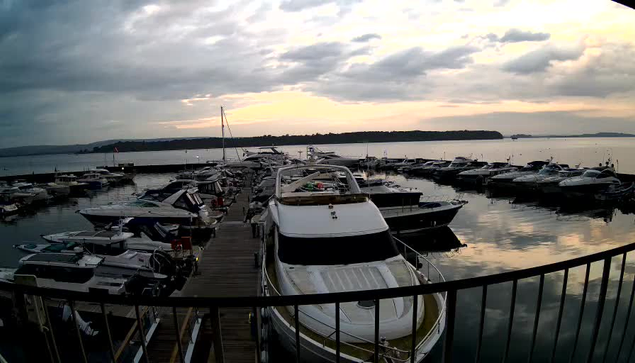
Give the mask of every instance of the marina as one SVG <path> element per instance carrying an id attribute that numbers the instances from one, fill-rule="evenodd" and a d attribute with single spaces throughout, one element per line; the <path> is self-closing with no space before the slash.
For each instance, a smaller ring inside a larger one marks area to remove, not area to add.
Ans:
<path id="1" fill-rule="evenodd" d="M 359 195 L 370 200 L 393 234 L 396 251 L 434 284 L 532 267 L 578 257 L 625 245 L 631 237 L 632 216 L 629 191 L 618 189 L 604 195 L 606 200 L 596 200 L 595 192 L 578 194 L 579 204 L 559 191 L 545 199 L 537 184 L 566 172 L 572 179 L 583 175 L 548 161 L 542 162 L 540 168 L 523 171 L 516 177 L 530 179 L 532 186 L 522 183 L 499 188 L 489 184 L 494 176 L 517 172 L 522 168 L 508 163 L 479 164 L 468 170 L 463 165 L 439 178 L 433 178 L 435 170 L 426 174 L 417 171 L 422 166 L 442 169 L 439 162 L 422 159 L 409 161 L 377 158 L 378 162 L 371 167 L 361 158 L 349 169 L 335 170 L 341 163 L 328 164 L 337 154 L 320 152 L 304 168 L 308 174 L 296 173 L 281 188 L 301 188 L 300 197 L 324 205 L 336 203 L 328 194 L 353 181 L 359 186 Z M 190 238 L 195 247 L 196 268 L 188 269 L 178 289 L 150 286 L 138 294 L 140 299 L 149 293 L 169 298 L 230 299 L 265 297 L 285 290 L 275 286 L 281 279 L 273 264 L 265 260 L 271 227 L 267 214 L 275 194 L 277 169 L 293 158 L 276 156 L 272 159 L 258 156 L 259 168 L 229 168 L 220 163 L 192 168 L 186 174 L 179 170 L 162 173 L 125 172 L 134 176 L 134 183 L 93 190 L 82 196 L 71 196 L 5 219 L 0 226 L 5 233 L 13 233 L 14 249 L 4 244 L 3 265 L 12 269 L 25 254 L 62 245 L 61 253 L 71 256 L 85 247 L 98 254 L 104 251 L 89 249 L 87 237 L 99 242 L 102 225 L 115 230 L 107 238 L 117 237 L 121 228 L 144 233 L 141 239 L 128 237 L 129 233 L 114 241 L 128 248 L 152 249 L 171 250 L 175 245 L 166 234 Z M 115 350 L 119 361 L 137 360 L 146 355 L 153 362 L 196 361 L 254 362 L 295 360 L 294 309 L 262 310 L 247 306 L 220 306 L 216 309 L 198 306 L 172 308 L 159 304 L 145 308 L 150 314 L 143 324 L 147 347 L 134 352 L 141 342 L 135 325 L 118 324 L 129 329 Z M 79 213 L 106 205 L 116 205 L 160 198 L 198 198 L 198 184 L 210 187 L 203 204 L 214 222 L 213 234 L 194 235 L 191 221 L 154 218 L 155 226 L 131 212 L 117 212 L 119 218 L 93 225 Z M 466 359 L 474 355 L 474 340 L 466 330 L 446 331 L 445 309 L 448 297 L 445 293 L 439 297 L 427 295 L 416 304 L 440 315 L 425 317 L 421 329 L 434 328 L 436 319 L 443 326 L 433 340 L 418 340 L 431 336 L 424 330 L 417 333 L 417 345 L 427 348 L 414 354 L 416 361 L 439 361 L 445 353 L 438 342 L 451 333 L 460 348 L 455 354 Z M 410 337 L 387 341 L 377 356 L 377 360 L 410 361 Z M 456 301 L 455 319 L 462 319 L 476 329 L 478 313 L 467 301 L 482 299 L 477 292 L 466 293 Z M 486 345 L 493 337 L 506 335 L 505 328 L 495 323 L 499 328 L 484 330 L 483 347 L 476 347 L 483 359 L 499 359 L 500 348 Z M 487 322 L 505 321 L 510 305 L 494 305 Z M 318 328 L 301 328 L 302 346 L 311 346 L 322 339 L 312 335 Z M 494 284 L 488 294 L 497 300 L 510 298 L 508 289 Z M 77 304 L 78 320 L 97 312 L 90 304 Z M 350 361 L 356 361 L 350 342 L 343 338 L 341 354 Z M 357 351 L 374 355 L 373 333 Z M 522 296 L 535 288 L 533 284 L 519 282 L 514 293 Z M 568 283 L 584 283 L 585 277 L 577 270 L 571 270 Z M 484 178 L 478 183 L 458 177 L 471 171 L 484 171 L 475 174 Z M 128 310 L 108 305 L 121 316 L 135 319 L 135 309 Z M 107 351 L 98 349 L 88 353 L 89 361 L 109 356 Z M 536 309 L 536 303 L 518 301 L 511 305 L 522 310 Z M 333 212 L 345 221 L 352 217 L 336 206 Z M 549 340 L 539 333 L 535 343 L 538 348 Z M 544 314 L 552 314 L 557 307 L 543 303 Z M 522 323 L 516 322 L 515 334 L 526 334 Z M 40 227 L 29 236 L 26 226 L 33 223 Z M 326 168 L 326 173 L 311 177 L 316 167 Z M 552 288 L 559 280 L 545 279 L 545 287 Z M 576 318 L 564 315 L 562 324 L 571 324 Z M 566 346 L 572 344 L 566 332 L 560 344 Z M 327 350 L 335 356 L 337 346 L 333 342 Z M 181 344 L 176 344 L 174 331 L 177 325 Z M 318 258 L 317 253 L 304 250 L 301 254 Z M 574 289 L 567 292 L 579 299 L 581 292 Z M 341 337 L 360 334 L 342 330 Z M 103 332 L 103 325 L 95 324 L 92 329 Z M 118 261 L 113 254 L 103 261 Z M 573 299 L 564 304 L 574 310 Z M 301 354 L 308 357 L 311 353 L 303 348 Z M 0 350 L 3 355 L 11 356 L 11 351 Z M 310 220 L 314 218 L 297 216 L 298 220 Z M 322 241 L 319 248 L 331 249 Z M 314 314 L 300 308 L 300 314 Z M 54 316 L 64 310 L 50 310 Z M 597 269 L 593 269 L 590 276 L 597 276 Z M 582 328 L 582 335 L 593 333 Z M 625 281 L 619 285 L 630 286 L 631 282 Z M 381 326 L 389 323 L 380 317 Z M 42 234 L 46 241 L 36 242 Z M 291 204 L 306 203 L 295 199 Z M 128 217 L 125 224 L 117 220 Z M 387 334 L 380 329 L 378 337 Z M 614 275 L 608 281 L 616 283 Z"/>

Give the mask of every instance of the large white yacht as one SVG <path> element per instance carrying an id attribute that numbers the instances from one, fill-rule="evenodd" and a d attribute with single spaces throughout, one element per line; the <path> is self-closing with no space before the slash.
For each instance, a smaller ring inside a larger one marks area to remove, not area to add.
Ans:
<path id="1" fill-rule="evenodd" d="M 396 244 L 380 211 L 359 188 L 352 173 L 346 167 L 315 164 L 282 168 L 277 173 L 275 198 L 270 201 L 264 216 L 267 237 L 263 253 L 263 294 L 268 295 L 289 295 L 331 293 L 403 287 L 430 283 L 427 279 L 398 252 Z M 410 362 L 413 319 L 417 325 L 415 361 L 419 362 L 427 355 L 443 333 L 445 325 L 444 297 L 438 294 L 417 297 L 417 310 L 412 296 L 380 300 L 379 307 L 372 301 L 363 301 L 340 303 L 341 362 L 366 362 L 373 353 L 375 311 L 379 309 L 379 333 L 382 341 L 380 356 L 381 361 Z M 335 361 L 335 304 L 299 306 L 301 356 L 304 361 Z M 291 350 L 295 350 L 295 313 L 293 307 L 269 307 L 267 313 L 284 346 Z M 346 174 L 346 183 L 340 182 L 341 173 Z"/>

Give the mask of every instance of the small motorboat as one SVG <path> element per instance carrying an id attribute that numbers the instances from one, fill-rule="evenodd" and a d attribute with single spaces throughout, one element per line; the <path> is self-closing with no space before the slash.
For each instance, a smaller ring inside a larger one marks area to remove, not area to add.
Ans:
<path id="1" fill-rule="evenodd" d="M 109 185 L 109 181 L 105 178 L 99 173 L 91 172 L 85 174 L 76 181 L 88 184 L 90 189 L 101 189 Z"/>
<path id="2" fill-rule="evenodd" d="M 616 188 L 620 186 L 621 182 L 617 177 L 613 169 L 611 168 L 606 168 L 602 170 L 592 169 L 587 170 L 580 176 L 567 179 L 559 183 L 559 185 L 566 197 L 571 199 L 584 198 L 593 198 L 597 194 L 601 194 L 611 188 Z"/>
<path id="3" fill-rule="evenodd" d="M 464 171 L 460 172 L 457 176 L 457 182 L 464 184 L 470 184 L 480 186 L 484 184 L 487 179 L 493 176 L 500 174 L 517 170 L 518 169 L 514 167 L 507 162 L 492 162 L 480 168 L 469 170 Z"/>
<path id="4" fill-rule="evenodd" d="M 18 213 L 20 208 L 18 203 L 3 203 L 1 204 L 0 205 L 0 217 L 5 218 L 3 217 L 8 217 L 14 215 Z"/>
<path id="5" fill-rule="evenodd" d="M 541 180 L 536 181 L 536 189 L 544 195 L 551 195 L 558 194 L 562 193 L 562 189 L 560 188 L 559 183 L 567 179 L 578 176 L 582 175 L 587 169 L 567 169 L 559 171 L 557 175 L 548 176 Z"/>
<path id="6" fill-rule="evenodd" d="M 56 176 L 55 180 L 55 184 L 68 186 L 71 195 L 82 195 L 89 186 L 88 183 L 83 183 L 78 181 L 78 177 L 72 174 L 65 174 L 63 175 Z"/>
<path id="7" fill-rule="evenodd" d="M 533 161 L 528 163 L 522 168 L 518 170 L 499 174 L 492 177 L 486 180 L 486 186 L 493 188 L 505 188 L 518 186 L 513 181 L 517 178 L 529 175 L 536 174 L 546 165 L 550 163 L 550 161 Z"/>
<path id="8" fill-rule="evenodd" d="M 527 191 L 531 190 L 532 191 L 537 189 L 537 183 L 549 177 L 558 175 L 561 171 L 565 171 L 569 169 L 569 165 L 565 164 L 549 163 L 542 168 L 538 173 L 534 173 L 522 176 L 516 178 L 512 181 L 516 187 Z"/>

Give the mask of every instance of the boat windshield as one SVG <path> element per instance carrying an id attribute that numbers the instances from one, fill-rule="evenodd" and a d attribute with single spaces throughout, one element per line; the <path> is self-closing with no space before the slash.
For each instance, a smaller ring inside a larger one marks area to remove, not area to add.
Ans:
<path id="1" fill-rule="evenodd" d="M 582 176 L 586 178 L 596 178 L 600 173 L 600 171 L 596 170 L 586 170 Z"/>
<path id="2" fill-rule="evenodd" d="M 304 238 L 288 237 L 278 233 L 278 258 L 285 263 L 295 265 L 327 265 L 350 264 L 380 261 L 399 255 L 391 233 L 387 230 L 379 233 L 355 236 L 320 238 Z"/>

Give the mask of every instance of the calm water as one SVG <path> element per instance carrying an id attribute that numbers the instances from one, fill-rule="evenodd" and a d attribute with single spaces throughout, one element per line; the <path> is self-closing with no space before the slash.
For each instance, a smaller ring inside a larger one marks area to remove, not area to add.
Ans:
<path id="1" fill-rule="evenodd" d="M 406 157 L 439 158 L 452 158 L 457 155 L 470 156 L 489 161 L 504 161 L 511 157 L 512 161 L 517 164 L 523 164 L 529 161 L 546 159 L 551 157 L 560 162 L 574 165 L 580 163 L 589 166 L 593 166 L 611 156 L 616 163 L 620 172 L 635 173 L 635 161 L 632 157 L 635 153 L 635 138 L 576 138 L 566 139 L 562 138 L 550 139 L 536 138 L 513 141 L 509 139 L 497 140 L 418 142 L 354 144 L 340 144 L 319 146 L 323 149 L 336 151 L 346 156 L 360 158 L 368 155 L 380 157 L 385 156 L 397 158 Z M 0 175 L 10 175 L 51 172 L 56 170 L 65 171 L 79 171 L 105 164 L 113 165 L 113 154 L 94 154 L 74 155 L 64 154 L 62 155 L 46 155 L 10 158 L 0 158 Z M 191 163 L 220 159 L 222 155 L 221 149 L 202 149 L 200 150 L 185 150 L 149 152 L 119 153 L 115 155 L 115 163 L 127 163 L 132 162 L 138 165 Z M 299 146 L 284 146 L 279 148 L 297 157 L 298 151 L 302 151 L 302 157 L 306 157 L 306 145 Z M 237 154 L 235 149 L 227 149 L 228 158 L 237 159 Z M 242 150 L 237 152 L 242 157 Z"/>
<path id="2" fill-rule="evenodd" d="M 419 188 L 424 194 L 434 199 L 458 197 L 469 202 L 459 213 L 451 225 L 452 232 L 438 237 L 427 235 L 407 240 L 421 252 L 453 249 L 448 252 L 432 252 L 428 255 L 448 280 L 488 274 L 549 263 L 608 249 L 635 241 L 635 216 L 616 209 L 594 208 L 590 210 L 565 211 L 553 206 L 544 206 L 535 201 L 522 202 L 513 198 L 490 198 L 474 191 L 460 192 L 449 186 L 441 186 L 426 180 L 408 179 L 401 176 L 390 176 L 400 185 Z M 469 155 L 471 149 L 482 151 L 486 160 L 503 160 L 507 149 L 514 149 L 516 162 L 520 163 L 549 154 L 548 149 L 560 160 L 571 163 L 581 161 L 591 164 L 602 159 L 602 149 L 594 148 L 595 143 L 612 143 L 614 159 L 622 158 L 620 168 L 628 172 L 625 153 L 634 148 L 631 139 L 553 139 L 540 140 L 420 143 L 369 144 L 369 153 L 382 156 L 384 146 L 389 149 L 389 157 L 398 155 L 438 157 L 445 151 L 447 157 L 457 154 Z M 82 208 L 133 198 L 133 193 L 165 183 L 172 175 L 147 175 L 136 176 L 136 184 L 96 193 L 91 198 L 76 198 L 67 203 L 42 209 L 33 215 L 21 216 L 10 222 L 0 223 L 0 265 L 15 266 L 22 253 L 12 248 L 13 244 L 40 240 L 39 235 L 67 230 L 92 228 L 76 211 Z M 493 286 L 489 289 L 482 362 L 500 361 L 503 354 L 512 284 Z M 470 361 L 476 348 L 481 291 L 461 291 L 458 297 L 455 361 Z M 539 279 L 520 281 L 510 349 L 510 359 L 524 355 L 529 348 Z M 551 353 L 563 274 L 546 275 L 543 301 L 534 361 L 545 362 Z M 570 274 L 562 329 L 556 361 L 567 361 L 578 315 L 585 269 L 574 269 Z M 607 361 L 616 361 L 614 356 L 624 324 L 623 318 L 635 275 L 635 266 L 629 257 L 619 313 Z M 612 270 L 606 311 L 600 336 L 599 352 L 603 352 L 615 299 L 620 260 L 615 258 Z M 595 264 L 592 270 L 584 321 L 588 323 L 593 319 L 598 295 L 601 264 Z M 142 162 L 171 162 L 184 152 L 121 154 L 117 157 L 144 158 Z M 350 156 L 365 154 L 366 145 L 331 145 L 327 148 Z M 581 361 L 588 347 L 590 332 L 586 327 L 582 333 L 575 361 Z M 628 330 L 626 352 L 635 336 L 635 327 Z M 37 157 L 37 159 L 51 158 L 59 161 L 76 156 Z M 432 361 L 440 357 L 440 343 L 433 353 Z M 83 155 L 76 158 L 95 158 L 97 155 Z M 457 240 L 468 246 L 457 249 Z M 209 159 L 216 158 L 213 150 L 209 150 Z M 290 152 L 300 148 L 284 147 Z M 625 361 L 627 355 L 623 352 L 621 361 Z M 136 163 L 142 163 L 141 159 L 131 159 Z M 635 172 L 635 164 L 630 170 Z"/>

